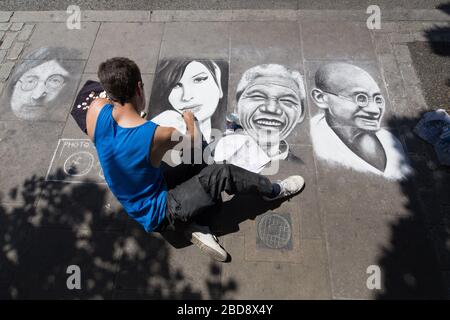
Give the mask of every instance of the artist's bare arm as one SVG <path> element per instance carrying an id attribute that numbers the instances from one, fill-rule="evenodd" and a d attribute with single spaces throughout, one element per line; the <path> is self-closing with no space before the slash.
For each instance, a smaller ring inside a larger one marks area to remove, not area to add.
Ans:
<path id="1" fill-rule="evenodd" d="M 185 122 L 187 127 L 187 131 L 186 135 L 184 135 L 174 128 L 168 127 L 158 126 L 155 131 L 152 144 L 150 157 L 151 163 L 154 167 L 158 167 L 160 163 L 166 152 L 172 149 L 179 143 L 184 139 L 189 139 L 191 142 L 191 146 L 193 146 L 197 139 L 201 138 L 198 127 L 195 122 L 195 118 L 192 112 L 186 110 L 183 114 L 183 118 Z"/>
<path id="2" fill-rule="evenodd" d="M 105 105 L 112 102 L 111 101 L 107 99 L 102 98 L 98 98 L 94 100 L 93 100 L 90 105 L 86 115 L 86 124 L 88 136 L 93 140 L 94 136 L 96 122 L 99 114 L 104 105 Z"/>

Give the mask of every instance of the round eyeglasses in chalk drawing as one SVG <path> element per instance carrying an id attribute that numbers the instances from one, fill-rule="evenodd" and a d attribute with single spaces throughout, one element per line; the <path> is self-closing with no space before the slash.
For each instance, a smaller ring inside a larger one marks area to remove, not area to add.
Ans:
<path id="1" fill-rule="evenodd" d="M 92 168 L 94 163 L 94 158 L 92 154 L 86 151 L 82 151 L 73 154 L 66 159 L 63 169 L 66 174 L 72 176 L 77 176 L 77 177 L 86 175 Z"/>
<path id="2" fill-rule="evenodd" d="M 287 219 L 280 215 L 276 214 L 268 214 L 261 218 L 258 224 L 258 236 L 268 248 L 279 249 L 286 247 L 290 241 L 292 232 L 291 227 Z"/>
<path id="3" fill-rule="evenodd" d="M 319 66 L 315 75 L 315 86 L 311 92 L 312 100 L 318 108 L 319 112 L 310 119 L 310 132 L 314 151 L 318 157 L 334 165 L 338 165 L 361 172 L 368 172 L 383 176 L 388 179 L 395 180 L 402 180 L 412 172 L 401 143 L 393 134 L 381 126 L 381 122 L 386 111 L 386 102 L 381 89 L 373 76 L 358 66 L 343 62 L 333 62 Z"/>
<path id="4" fill-rule="evenodd" d="M 11 98 L 11 107 L 13 112 L 20 118 L 28 120 L 35 119 L 39 119 L 43 118 L 50 103 L 56 99 L 65 83 L 68 76 L 68 71 L 63 68 L 56 60 L 52 60 L 43 63 L 29 70 L 23 74 L 14 87 Z"/>
<path id="5" fill-rule="evenodd" d="M 77 80 L 76 72 L 74 73 L 76 64 L 72 60 L 68 60 L 67 57 L 76 57 L 80 54 L 78 50 L 61 47 L 41 47 L 27 55 L 14 69 L 10 77 L 8 84 L 4 93 L 5 99 L 9 100 L 9 105 L 14 115 L 20 119 L 25 120 L 46 120 L 51 119 L 61 113 L 60 108 L 67 104 Z"/>

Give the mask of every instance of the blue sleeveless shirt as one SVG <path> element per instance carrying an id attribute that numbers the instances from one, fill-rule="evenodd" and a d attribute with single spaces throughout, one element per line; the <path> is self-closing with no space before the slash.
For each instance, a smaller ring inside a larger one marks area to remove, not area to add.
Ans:
<path id="1" fill-rule="evenodd" d="M 130 128 L 120 127 L 112 116 L 113 105 L 107 103 L 101 110 L 97 119 L 93 141 L 96 148 L 105 179 L 110 189 L 129 215 L 144 227 L 147 232 L 151 232 L 161 223 L 165 216 L 167 187 L 163 178 L 161 168 L 154 168 L 150 161 L 150 153 L 153 136 L 158 124 L 149 121 L 136 127 Z"/>

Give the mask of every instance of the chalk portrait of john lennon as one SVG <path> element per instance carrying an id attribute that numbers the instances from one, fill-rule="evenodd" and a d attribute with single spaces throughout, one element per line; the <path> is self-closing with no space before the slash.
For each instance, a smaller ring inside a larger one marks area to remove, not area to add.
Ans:
<path id="1" fill-rule="evenodd" d="M 199 121 L 199 127 L 205 141 L 210 144 L 212 128 L 223 131 L 225 123 L 228 71 L 228 65 L 226 61 L 184 58 L 161 60 L 158 64 L 153 84 L 148 117 L 158 124 L 175 127 L 181 132 L 186 132 L 185 123 L 181 116 L 184 111 L 191 111 Z"/>
<path id="2" fill-rule="evenodd" d="M 242 159 L 249 158 L 246 162 L 250 166 L 244 165 L 247 169 L 258 172 L 263 168 L 253 168 L 252 159 L 258 158 L 262 163 L 277 160 L 285 160 L 289 153 L 289 146 L 286 139 L 298 124 L 302 122 L 305 116 L 305 101 L 306 95 L 302 76 L 299 72 L 277 64 L 266 64 L 253 67 L 244 72 L 238 84 L 236 94 L 236 105 L 235 112 L 243 129 L 241 132 L 236 132 L 221 139 L 217 145 L 215 155 L 216 162 Z"/>
<path id="3" fill-rule="evenodd" d="M 368 172 L 383 176 L 388 179 L 398 180 L 407 176 L 411 170 L 400 141 L 388 131 L 381 127 L 381 121 L 386 111 L 386 101 L 377 83 L 369 73 L 357 66 L 340 62 L 327 64 L 320 67 L 315 74 L 315 87 L 311 92 L 312 99 L 320 111 L 311 119 L 310 128 L 314 151 L 318 157 L 331 164 L 343 166 L 361 172 Z"/>
<path id="4" fill-rule="evenodd" d="M 66 100 L 71 97 L 70 92 L 73 91 L 76 85 L 76 80 L 72 73 L 72 68 L 64 59 L 66 53 L 69 49 L 58 47 L 43 47 L 26 56 L 13 72 L 7 89 L 5 93 L 9 98 L 10 106 L 11 110 L 16 117 L 23 120 L 44 120 L 54 118 L 51 114 L 62 111 L 56 109 L 62 106 L 61 101 Z"/>

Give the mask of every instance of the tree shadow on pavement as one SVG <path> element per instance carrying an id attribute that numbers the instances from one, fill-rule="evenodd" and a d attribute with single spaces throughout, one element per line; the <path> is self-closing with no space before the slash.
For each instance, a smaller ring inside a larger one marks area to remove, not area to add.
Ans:
<path id="1" fill-rule="evenodd" d="M 411 178 L 400 183 L 401 189 L 408 199 L 406 206 L 411 215 L 402 218 L 392 225 L 392 233 L 390 246 L 383 249 L 383 253 L 379 260 L 379 265 L 384 276 L 382 287 L 383 291 L 378 295 L 378 299 L 450 299 L 450 245 L 450 168 L 439 164 L 433 146 L 427 143 L 414 134 L 412 130 L 422 117 L 424 111 L 421 115 L 408 117 L 398 117 L 390 120 L 388 126 L 392 128 L 397 128 L 402 134 L 403 143 L 406 148 L 414 171 Z M 450 27 L 435 27 L 425 32 L 429 42 L 425 44 L 429 46 L 434 54 L 444 57 L 450 56 Z M 448 104 L 448 99 L 438 104 L 430 93 L 428 77 L 434 77 L 432 70 L 439 69 L 439 65 L 433 66 L 427 65 L 431 62 L 424 57 L 412 57 L 421 82 L 422 90 L 427 92 L 427 103 L 431 109 L 443 103 Z M 450 80 L 445 80 L 436 88 L 431 89 L 450 93 Z M 440 6 L 441 10 L 450 14 L 450 3 Z M 422 68 L 419 64 L 426 64 Z"/>
<path id="2" fill-rule="evenodd" d="M 73 183 L 45 181 L 43 177 L 32 176 L 24 182 L 20 192 L 24 200 L 18 204 L 0 203 L 0 299 L 125 299 L 134 298 L 157 299 L 221 299 L 226 297 L 238 287 L 232 278 L 224 285 L 221 280 L 221 266 L 211 261 L 207 269 L 209 273 L 203 277 L 205 290 L 194 288 L 186 275 L 181 268 L 172 266 L 173 254 L 181 254 L 172 250 L 164 239 L 158 234 L 147 234 L 135 223 L 130 222 L 120 205 L 115 209 L 110 206 L 107 190 L 105 186 L 85 181 L 85 183 Z M 81 271 L 81 290 L 68 290 L 67 279 L 72 275 L 66 271 L 69 265 L 78 265 Z M 8 192 L 12 199 L 18 198 L 18 188 Z M 64 180 L 62 172 L 58 172 L 51 180 Z"/>
<path id="3" fill-rule="evenodd" d="M 436 25 L 425 31 L 425 35 L 428 40 L 426 43 L 434 54 L 442 60 L 435 65 L 442 64 L 444 69 L 439 72 L 444 77 L 448 76 L 450 60 L 450 23 L 440 25 Z M 440 80 L 445 83 L 422 83 L 422 86 L 435 86 L 442 85 L 444 88 L 439 88 L 442 93 L 437 93 L 430 90 L 425 90 L 427 102 L 432 105 L 442 107 L 450 113 L 450 78 Z M 450 2 L 439 5 L 437 8 L 450 16 Z M 419 63 L 416 58 L 415 64 Z M 431 94 L 427 93 L 431 91 Z M 443 94 L 447 93 L 446 96 Z"/>
<path id="4" fill-rule="evenodd" d="M 418 122 L 420 118 L 397 118 L 389 121 L 389 126 L 397 128 L 403 132 L 402 137 L 404 144 L 406 145 L 413 173 L 409 178 L 400 182 L 401 189 L 408 200 L 405 206 L 410 215 L 400 218 L 391 224 L 391 236 L 389 245 L 383 248 L 378 263 L 381 269 L 383 282 L 381 293 L 377 295 L 376 299 L 447 299 L 447 285 L 445 281 L 445 270 L 449 265 L 450 249 L 445 245 L 450 239 L 449 227 L 450 191 L 450 169 L 438 165 L 433 148 L 410 131 Z"/>

